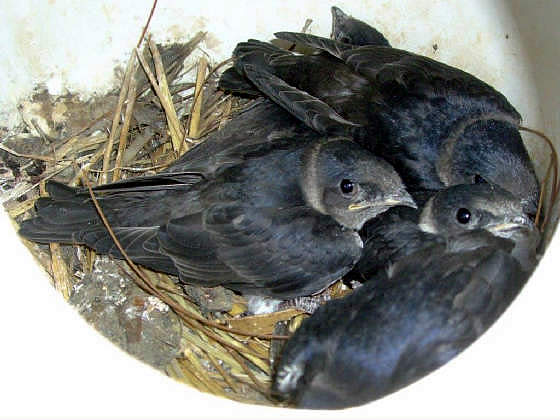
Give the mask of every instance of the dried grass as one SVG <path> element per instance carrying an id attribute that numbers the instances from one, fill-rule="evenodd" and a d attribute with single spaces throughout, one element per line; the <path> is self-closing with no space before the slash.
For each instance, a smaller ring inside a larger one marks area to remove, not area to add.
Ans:
<path id="1" fill-rule="evenodd" d="M 104 115 L 102 119 L 110 123 L 110 131 L 85 134 L 90 127 L 83 127 L 76 134 L 61 140 L 53 139 L 53 155 L 26 155 L 2 145 L 3 150 L 15 156 L 46 162 L 46 169 L 37 182 L 29 185 L 11 198 L 8 207 L 10 216 L 18 219 L 32 209 L 38 193 L 28 194 L 40 188 L 43 195 L 45 181 L 67 169 L 75 169 L 69 184 L 88 186 L 93 202 L 98 205 L 91 186 L 163 169 L 207 134 L 221 126 L 229 119 L 232 111 L 239 105 L 239 101 L 215 90 L 216 70 L 228 62 L 212 66 L 205 56 L 198 61 L 196 79 L 193 83 L 176 82 L 180 75 L 176 73 L 169 81 L 170 68 L 179 68 L 181 63 L 171 62 L 165 68 L 159 47 L 148 36 L 147 43 L 153 62 L 148 62 L 147 55 L 135 49 L 129 59 L 113 115 Z M 282 311 L 266 316 L 242 317 L 226 314 L 219 320 L 207 319 L 196 304 L 190 301 L 171 277 L 135 266 L 129 259 L 129 269 L 121 266 L 121 272 L 129 276 L 143 289 L 167 303 L 180 318 L 182 326 L 182 354 L 165 369 L 170 377 L 201 390 L 242 402 L 269 404 L 268 391 L 272 369 L 269 358 L 270 340 L 287 338 L 273 334 L 275 322 L 294 318 L 302 312 L 295 310 Z M 133 123 L 135 106 L 143 106 L 147 100 L 162 106 L 162 117 L 168 133 L 147 158 L 137 155 L 123 166 L 123 159 L 129 147 L 134 144 L 140 129 Z M 58 243 L 50 245 L 48 254 L 35 244 L 25 241 L 27 246 L 45 268 L 53 280 L 54 285 L 68 300 L 75 280 L 61 255 Z M 82 272 L 90 272 L 96 253 L 88 251 L 83 261 Z M 136 76 L 136 70 L 140 65 L 145 72 L 152 90 L 141 85 Z M 205 35 L 198 34 L 191 40 L 192 52 Z M 188 109 L 187 113 L 179 118 L 179 109 Z M 243 311 L 243 305 L 236 303 L 237 312 Z M 102 219 L 107 222 L 98 206 Z M 113 238 L 118 247 L 118 238 Z"/>

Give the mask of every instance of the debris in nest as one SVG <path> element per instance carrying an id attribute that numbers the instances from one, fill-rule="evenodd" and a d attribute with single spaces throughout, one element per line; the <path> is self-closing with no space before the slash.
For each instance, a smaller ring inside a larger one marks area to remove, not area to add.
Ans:
<path id="1" fill-rule="evenodd" d="M 93 272 L 85 274 L 82 280 L 75 285 L 69 302 L 76 307 L 82 316 L 104 335 L 123 349 L 146 363 L 162 370 L 180 353 L 181 326 L 177 316 L 172 312 L 168 306 L 155 297 L 148 294 L 140 289 L 128 276 L 123 276 L 114 262 L 105 257 L 101 257 L 96 260 Z"/>
<path id="2" fill-rule="evenodd" d="M 163 66 L 166 72 L 166 78 L 169 83 L 173 83 L 183 73 L 185 60 L 197 47 L 204 38 L 206 33 L 199 32 L 190 40 L 186 43 L 175 43 L 166 45 L 156 44 L 160 54 Z M 143 70 L 140 66 L 136 72 L 135 77 L 139 86 L 138 93 L 141 94 L 150 88 L 150 83 Z M 150 54 L 148 50 L 144 50 L 143 55 L 152 73 L 156 73 L 155 65 L 150 59 Z M 172 94 L 176 94 L 182 91 L 181 89 L 186 89 L 194 87 L 192 83 L 184 83 L 176 86 L 172 90 Z M 148 101 L 157 101 L 156 95 L 151 91 L 147 97 Z"/>
<path id="3" fill-rule="evenodd" d="M 129 114 L 122 109 L 115 113 L 119 95 L 117 91 L 85 101 L 75 94 L 53 97 L 43 90 L 39 91 L 29 100 L 21 104 L 20 108 L 25 124 L 18 130 L 19 134 L 10 137 L 8 131 L 2 130 L 3 137 L 0 143 L 0 200 L 15 218 L 30 209 L 37 195 L 33 193 L 39 183 L 52 178 L 69 185 L 79 185 L 86 175 L 95 185 L 103 169 L 107 169 L 107 178 L 114 180 L 146 174 L 152 174 L 173 162 L 177 155 L 171 143 L 168 117 L 141 68 L 137 65 L 134 73 L 137 80 L 135 89 L 136 99 L 130 108 L 129 125 L 120 124 Z M 152 42 L 150 48 L 145 48 L 142 57 L 151 57 L 157 50 L 163 64 L 169 101 L 176 113 L 173 125 L 183 127 L 182 132 L 189 126 L 195 96 L 195 83 L 189 81 L 196 73 L 196 65 L 185 68 L 185 58 L 195 50 L 205 34 L 199 32 L 189 42 L 167 46 L 158 45 Z M 202 101 L 198 135 L 205 135 L 219 127 L 240 100 L 230 98 L 217 91 L 217 67 L 207 62 L 208 74 L 198 96 Z M 199 140 L 188 138 L 182 147 L 182 153 Z M 113 118 L 116 122 L 112 142 L 108 141 Z M 149 68 L 157 72 L 153 60 L 146 60 Z"/>
<path id="4" fill-rule="evenodd" d="M 14 179 L 23 176 L 31 177 L 38 176 L 44 172 L 46 168 L 43 160 L 29 158 L 29 156 L 46 156 L 52 153 L 52 150 L 44 140 L 37 136 L 29 134 L 19 134 L 7 138 L 2 142 L 3 150 L 0 150 L 0 156 L 5 167 L 11 171 L 11 175 Z M 14 151 L 11 153 L 6 150 Z"/>
<path id="5" fill-rule="evenodd" d="M 311 314 L 315 312 L 321 305 L 331 300 L 331 295 L 328 290 L 324 292 L 316 295 L 310 296 L 300 296 L 285 302 L 279 305 L 279 309 L 283 309 L 292 308 L 297 309 L 305 313 Z"/>
<path id="6" fill-rule="evenodd" d="M 252 315 L 258 315 L 271 313 L 277 310 L 279 305 L 284 301 L 264 296 L 249 296 L 247 300 L 248 308 L 248 313 Z"/>
<path id="7" fill-rule="evenodd" d="M 275 326 L 277 322 L 289 320 L 302 313 L 298 308 L 290 308 L 288 309 L 281 310 L 274 312 L 257 315 L 252 315 L 228 320 L 228 324 L 232 327 L 238 330 L 244 331 L 249 334 L 277 334 L 275 331 Z"/>
<path id="8" fill-rule="evenodd" d="M 271 366 L 275 366 L 277 362 L 280 358 L 282 351 L 286 341 L 284 340 L 271 340 L 269 355 L 269 361 Z M 278 322 L 274 325 L 273 332 L 276 335 L 289 335 L 289 328 L 290 320 L 283 320 Z"/>
<path id="9" fill-rule="evenodd" d="M 48 140 L 54 141 L 71 137 L 85 130 L 84 134 L 90 134 L 95 131 L 107 129 L 107 123 L 102 119 L 114 110 L 117 99 L 115 93 L 98 96 L 86 101 L 82 100 L 79 95 L 71 94 L 55 97 L 51 95 L 45 90 L 40 90 L 31 99 L 21 103 L 19 107 L 24 123 L 32 135 L 44 137 Z"/>
<path id="10" fill-rule="evenodd" d="M 187 295 L 198 305 L 203 314 L 207 314 L 209 312 L 227 312 L 231 311 L 234 303 L 234 293 L 230 290 L 220 286 L 210 288 L 187 285 L 183 285 L 183 289 Z"/>

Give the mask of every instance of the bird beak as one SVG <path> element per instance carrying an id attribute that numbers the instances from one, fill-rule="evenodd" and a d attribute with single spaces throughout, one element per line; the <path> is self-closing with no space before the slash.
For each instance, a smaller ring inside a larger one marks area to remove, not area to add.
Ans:
<path id="1" fill-rule="evenodd" d="M 412 197 L 405 191 L 402 191 L 394 195 L 387 197 L 384 201 L 380 202 L 361 201 L 357 203 L 353 203 L 348 206 L 348 210 L 353 211 L 357 211 L 366 208 L 371 207 L 388 208 L 396 206 L 404 206 L 411 207 L 416 209 L 417 206 Z"/>
<path id="2" fill-rule="evenodd" d="M 348 210 L 353 211 L 357 211 L 366 208 L 374 206 L 374 204 L 366 201 L 364 201 L 357 203 L 353 203 L 348 206 Z"/>
<path id="3" fill-rule="evenodd" d="M 414 200 L 407 191 L 403 191 L 398 194 L 393 196 L 388 197 L 382 204 L 388 207 L 399 206 L 413 207 L 412 208 L 416 209 L 418 208 Z"/>
<path id="4" fill-rule="evenodd" d="M 527 228 L 532 229 L 535 227 L 533 221 L 527 216 L 523 215 L 520 215 L 507 219 L 503 222 L 490 227 L 488 230 L 494 233 L 500 233 L 522 228 Z"/>

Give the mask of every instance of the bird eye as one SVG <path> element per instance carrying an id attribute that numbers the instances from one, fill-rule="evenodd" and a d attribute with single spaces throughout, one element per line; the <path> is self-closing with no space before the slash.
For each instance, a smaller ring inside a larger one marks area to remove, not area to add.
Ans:
<path id="1" fill-rule="evenodd" d="M 354 185 L 352 181 L 348 179 L 343 179 L 340 184 L 340 188 L 343 194 L 351 194 L 354 189 Z"/>
<path id="2" fill-rule="evenodd" d="M 471 216 L 471 214 L 469 210 L 465 208 L 460 208 L 457 212 L 457 213 L 456 217 L 458 222 L 462 224 L 466 224 L 470 222 Z"/>
<path id="3" fill-rule="evenodd" d="M 486 182 L 486 181 L 483 177 L 478 174 L 475 174 L 473 180 L 475 184 L 487 183 Z"/>

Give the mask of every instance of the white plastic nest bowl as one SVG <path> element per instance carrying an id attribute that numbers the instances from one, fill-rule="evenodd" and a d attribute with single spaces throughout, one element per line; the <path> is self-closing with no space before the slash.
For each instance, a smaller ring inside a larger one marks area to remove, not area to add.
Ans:
<path id="1" fill-rule="evenodd" d="M 541 416 L 559 414 L 557 379 L 560 375 L 559 303 L 560 236 L 556 235 L 532 278 L 504 316 L 479 340 L 449 364 L 411 386 L 369 405 L 330 414 L 251 406 L 207 395 L 175 382 L 126 355 L 92 329 L 55 292 L 16 235 L 5 213 L 1 215 L 3 271 L 0 319 L 3 346 L 0 352 L 1 394 L 0 416 L 172 417 L 225 418 L 293 417 L 388 418 L 417 416 L 450 417 Z M 236 43 L 249 38 L 270 39 L 276 30 L 299 31 L 308 17 L 314 19 L 309 31 L 320 36 L 330 34 L 330 8 L 333 4 L 379 28 L 394 46 L 433 57 L 473 73 L 503 92 L 524 117 L 524 124 L 550 134 L 560 150 L 560 73 L 558 21 L 560 17 L 560 1 L 474 0 L 467 2 L 435 0 L 393 0 L 283 1 L 211 0 L 202 2 L 166 0 L 159 3 L 149 30 L 157 40 L 186 40 L 200 29 L 210 32 L 205 48 L 215 60 L 227 59 Z M 112 69 L 123 61 L 137 40 L 153 0 L 94 0 L 75 2 L 68 0 L 5 0 L 2 6 L 0 32 L 0 115 L 3 126 L 17 123 L 16 105 L 38 83 L 44 83 L 54 95 L 67 89 L 87 94 L 106 91 L 115 83 Z M 548 150 L 536 140 L 527 138 L 541 177 L 548 163 Z M 25 291 L 26 300 L 14 299 Z"/>

